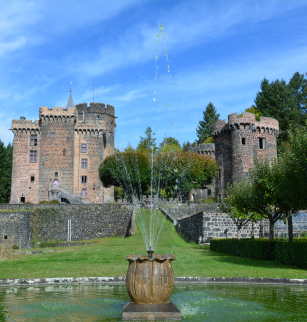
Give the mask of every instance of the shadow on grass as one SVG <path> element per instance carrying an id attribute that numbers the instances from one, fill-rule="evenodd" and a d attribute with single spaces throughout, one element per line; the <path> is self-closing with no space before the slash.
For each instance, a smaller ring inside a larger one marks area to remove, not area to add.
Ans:
<path id="1" fill-rule="evenodd" d="M 271 268 L 286 269 L 298 269 L 306 271 L 307 269 L 298 266 L 282 264 L 274 260 L 261 260 L 247 257 L 243 257 L 215 251 L 211 250 L 209 246 L 205 247 L 196 245 L 192 249 L 197 249 L 203 251 L 204 255 L 219 263 L 226 263 L 260 268 L 266 268 L 273 269 Z"/>

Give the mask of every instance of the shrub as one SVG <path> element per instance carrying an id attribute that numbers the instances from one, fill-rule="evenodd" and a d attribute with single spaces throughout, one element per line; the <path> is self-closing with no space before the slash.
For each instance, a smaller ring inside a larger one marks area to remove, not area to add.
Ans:
<path id="1" fill-rule="evenodd" d="M 307 268 L 307 238 L 303 238 L 299 239 L 295 239 L 294 242 L 290 243 L 285 239 L 276 239 L 272 241 L 265 239 L 212 239 L 210 242 L 210 249 L 216 251 L 227 253 L 233 255 L 258 259 L 261 260 L 275 260 L 280 263 L 300 266 L 301 267 Z"/>
<path id="2" fill-rule="evenodd" d="M 57 247 L 59 243 L 56 239 L 55 241 L 44 241 L 40 242 L 39 247 L 42 248 L 53 247 Z"/>
<path id="3" fill-rule="evenodd" d="M 59 204 L 61 203 L 57 200 L 53 200 L 49 201 L 43 200 L 44 201 L 40 201 L 39 204 Z"/>
<path id="4" fill-rule="evenodd" d="M 15 249 L 19 249 L 19 246 L 15 244 L 14 244 L 12 248 Z"/>

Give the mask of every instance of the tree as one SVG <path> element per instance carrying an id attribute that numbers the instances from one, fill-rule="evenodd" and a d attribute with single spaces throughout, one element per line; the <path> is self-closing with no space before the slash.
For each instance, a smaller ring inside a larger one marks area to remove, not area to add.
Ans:
<path id="1" fill-rule="evenodd" d="M 277 159 L 272 161 L 270 164 L 268 160 L 255 160 L 255 165 L 251 172 L 251 178 L 253 182 L 254 188 L 254 192 L 253 193 L 255 198 L 250 210 L 261 215 L 263 217 L 268 219 L 270 224 L 269 237 L 272 241 L 274 237 L 274 223 L 283 218 L 284 214 L 284 209 L 280 206 L 283 201 L 283 195 L 285 194 L 280 194 L 284 188 L 287 190 L 287 185 L 283 184 L 283 169 L 278 166 L 278 162 Z"/>
<path id="2" fill-rule="evenodd" d="M 217 114 L 216 110 L 213 104 L 210 102 L 207 106 L 205 111 L 203 111 L 203 121 L 200 121 L 198 126 L 196 130 L 198 139 L 197 138 L 196 143 L 202 143 L 207 139 L 212 136 L 212 132 L 211 128 L 213 124 L 217 122 L 219 120 L 220 114 Z"/>
<path id="3" fill-rule="evenodd" d="M 172 137 L 165 137 L 161 143 L 159 144 L 160 148 L 161 148 L 166 145 L 176 145 L 180 148 L 181 148 L 180 144 L 178 140 Z"/>
<path id="4" fill-rule="evenodd" d="M 150 184 L 151 172 L 150 164 L 148 158 L 144 154 L 136 152 L 120 152 L 106 158 L 101 164 L 99 170 L 100 179 L 106 188 L 113 186 L 117 187 L 121 187 L 125 196 L 126 196 L 131 202 L 134 196 L 140 198 L 148 188 Z"/>
<path id="5" fill-rule="evenodd" d="M 306 105 L 306 80 L 299 73 L 295 73 L 288 85 L 284 80 L 279 81 L 278 79 L 270 83 L 265 77 L 261 83 L 261 91 L 258 92 L 254 101 L 255 103 L 256 111 L 259 115 L 261 113 L 265 116 L 274 118 L 279 121 L 280 131 L 277 141 L 279 150 L 283 150 L 284 142 L 288 141 L 288 131 L 292 125 L 294 127 L 302 126 L 305 124 L 306 114 L 305 103 Z"/>
<path id="6" fill-rule="evenodd" d="M 260 116 L 264 115 L 263 114 L 261 111 L 256 109 L 255 105 L 253 105 L 249 108 L 245 109 L 245 112 L 253 113 L 255 116 L 256 121 L 259 121 L 260 120 Z M 239 117 L 241 117 L 244 115 L 240 114 Z"/>
<path id="7" fill-rule="evenodd" d="M 0 194 L 0 203 L 9 203 L 10 199 L 11 189 L 12 165 L 13 150 L 13 146 L 9 143 L 6 148 L 4 144 L 0 139 Z"/>
<path id="8" fill-rule="evenodd" d="M 154 172 L 153 176 L 155 181 L 155 187 L 163 189 L 166 194 L 175 197 L 182 197 L 184 201 L 188 199 L 189 192 L 193 189 L 205 189 L 210 184 L 211 184 L 216 175 L 218 167 L 215 161 L 209 157 L 196 154 L 197 153 L 179 152 L 169 152 L 171 153 L 158 154 L 155 159 L 154 164 Z"/>
<path id="9" fill-rule="evenodd" d="M 143 153 L 147 153 L 152 151 L 153 149 L 155 153 L 156 147 L 156 142 L 155 144 L 156 138 L 154 137 L 155 135 L 155 133 L 153 133 L 151 127 L 147 127 L 147 128 L 144 133 L 145 135 L 145 137 L 140 137 L 140 141 L 137 147 L 137 151 Z"/>
<path id="10" fill-rule="evenodd" d="M 188 140 L 186 143 L 185 141 L 182 145 L 182 151 L 187 152 L 188 148 L 188 146 L 192 145 L 191 144 Z"/>
<path id="11" fill-rule="evenodd" d="M 254 211 L 254 204 L 256 199 L 254 197 L 254 187 L 253 182 L 249 180 L 246 180 L 239 183 L 236 182 L 232 185 L 228 185 L 228 186 L 225 192 L 225 196 L 221 204 L 221 210 L 229 215 L 237 227 L 238 235 L 239 240 L 241 236 L 240 232 L 242 227 L 251 221 L 256 221 L 261 219 L 261 215 Z"/>

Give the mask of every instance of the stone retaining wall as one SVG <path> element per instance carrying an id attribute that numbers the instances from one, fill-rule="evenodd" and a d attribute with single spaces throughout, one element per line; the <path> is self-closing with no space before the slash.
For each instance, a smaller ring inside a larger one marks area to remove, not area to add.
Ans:
<path id="1" fill-rule="evenodd" d="M 223 213 L 209 213 L 203 212 L 186 218 L 178 219 L 178 229 L 181 234 L 185 234 L 188 238 L 188 239 L 197 243 L 202 242 L 209 242 L 213 238 L 226 238 L 225 230 L 228 229 L 227 238 L 237 238 L 238 234 L 237 227 L 231 218 L 227 214 Z M 250 222 L 241 228 L 241 238 L 252 238 L 252 232 L 254 232 L 254 237 L 257 238 L 262 237 L 262 222 L 260 221 L 253 224 Z"/>
<path id="2" fill-rule="evenodd" d="M 19 229 L 24 228 L 25 234 L 27 230 L 26 226 L 21 219 L 22 216 L 28 220 L 28 224 L 32 231 L 32 237 L 41 241 L 45 241 L 58 239 L 63 241 L 67 240 L 68 220 L 71 220 L 71 241 L 95 239 L 104 237 L 121 236 L 127 236 L 134 232 L 130 229 L 134 227 L 132 220 L 135 218 L 132 216 L 133 211 L 131 206 L 123 206 L 115 204 L 83 205 L 52 205 L 48 204 L 30 205 L 25 204 L 23 205 L 0 205 L 0 209 L 10 210 L 13 212 L 9 215 L 5 212 L 0 212 L 0 224 L 5 222 L 7 216 L 11 216 L 16 212 L 20 219 L 20 223 L 15 226 L 10 226 L 10 234 L 19 234 Z M 28 233 L 28 240 L 30 238 Z"/>

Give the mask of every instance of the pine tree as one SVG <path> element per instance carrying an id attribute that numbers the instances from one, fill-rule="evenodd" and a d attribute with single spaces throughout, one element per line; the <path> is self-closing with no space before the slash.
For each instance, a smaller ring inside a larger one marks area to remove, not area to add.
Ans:
<path id="1" fill-rule="evenodd" d="M 217 122 L 219 120 L 220 114 L 217 114 L 216 110 L 213 104 L 210 102 L 207 106 L 205 111 L 203 113 L 203 121 L 199 121 L 199 125 L 196 130 L 198 139 L 197 138 L 196 143 L 202 143 L 207 139 L 212 136 L 212 132 L 211 128 L 213 124 Z"/>
<path id="2" fill-rule="evenodd" d="M 156 138 L 154 137 L 155 135 L 155 133 L 153 133 L 151 127 L 149 127 L 144 131 L 145 137 L 140 137 L 140 141 L 137 147 L 137 151 L 142 152 L 149 152 L 153 149 L 155 152 L 156 148 L 156 142 L 155 144 Z"/>

